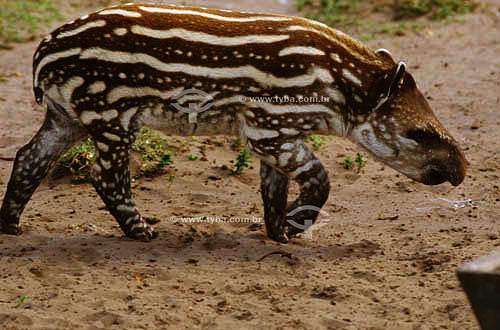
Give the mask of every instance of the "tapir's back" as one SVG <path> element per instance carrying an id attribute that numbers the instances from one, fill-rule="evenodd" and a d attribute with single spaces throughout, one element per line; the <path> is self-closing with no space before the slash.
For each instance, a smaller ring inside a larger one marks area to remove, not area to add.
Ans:
<path id="1" fill-rule="evenodd" d="M 316 94 L 322 84 L 336 90 L 330 107 L 342 106 L 346 99 L 352 99 L 361 104 L 374 78 L 373 74 L 391 66 L 366 47 L 344 34 L 319 23 L 300 18 L 283 16 L 166 5 L 129 4 L 102 10 L 76 20 L 57 29 L 43 41 L 35 54 L 33 67 L 35 96 L 38 102 L 42 101 L 43 93 L 55 84 L 65 87 L 63 93 L 70 97 L 74 110 L 81 111 L 91 108 L 97 111 L 113 108 L 120 111 L 130 108 L 130 97 L 158 97 L 167 100 L 185 88 L 196 88 L 208 93 L 218 94 L 217 99 L 226 99 L 242 94 L 246 96 Z"/>

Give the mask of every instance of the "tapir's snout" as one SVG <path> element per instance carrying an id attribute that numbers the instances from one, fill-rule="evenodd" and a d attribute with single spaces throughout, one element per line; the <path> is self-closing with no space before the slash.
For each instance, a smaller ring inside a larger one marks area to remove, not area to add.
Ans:
<path id="1" fill-rule="evenodd" d="M 464 154 L 456 144 L 451 145 L 445 152 L 441 152 L 442 156 L 432 160 L 428 164 L 423 167 L 425 171 L 422 176 L 420 181 L 427 185 L 437 185 L 448 181 L 454 186 L 460 185 L 463 181 L 465 177 L 468 165 L 468 162 Z"/>

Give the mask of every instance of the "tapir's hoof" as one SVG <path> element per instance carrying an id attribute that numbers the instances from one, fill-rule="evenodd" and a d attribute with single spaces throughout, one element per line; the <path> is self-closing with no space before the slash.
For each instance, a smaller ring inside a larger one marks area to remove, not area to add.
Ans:
<path id="1" fill-rule="evenodd" d="M 303 231 L 305 230 L 294 227 L 288 227 L 288 229 L 286 235 L 291 238 L 292 237 L 297 236 L 299 234 L 305 232 Z"/>
<path id="2" fill-rule="evenodd" d="M 287 236 L 284 232 L 279 232 L 281 233 L 274 233 L 274 235 L 269 233 L 268 232 L 268 237 L 273 240 L 279 243 L 286 244 L 287 244 L 289 240 Z"/>
<path id="3" fill-rule="evenodd" d="M 17 236 L 22 234 L 22 230 L 20 225 L 18 224 L 11 224 L 5 223 L 0 221 L 1 232 L 2 232 L 9 235 L 15 235 Z"/>
<path id="4" fill-rule="evenodd" d="M 126 233 L 127 236 L 132 239 L 141 241 L 148 242 L 158 237 L 158 232 L 154 230 L 154 228 L 150 226 L 145 223 L 140 223 L 142 224 L 135 225 L 130 232 Z"/>

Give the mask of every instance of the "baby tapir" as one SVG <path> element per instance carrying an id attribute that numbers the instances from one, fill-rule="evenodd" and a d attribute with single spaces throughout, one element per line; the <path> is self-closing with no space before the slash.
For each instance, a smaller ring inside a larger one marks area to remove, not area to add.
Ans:
<path id="1" fill-rule="evenodd" d="M 343 136 L 362 146 L 378 159 L 416 181 L 431 185 L 447 181 L 456 186 L 463 181 L 468 163 L 457 143 L 437 119 L 403 62 L 396 63 L 387 50 L 373 51 L 343 33 L 317 22 L 297 17 L 156 4 L 128 4 L 105 9 L 82 17 L 57 29 L 43 40 L 34 55 L 33 82 L 36 101 L 47 106 L 45 122 L 32 140 L 18 151 L 0 213 L 2 231 L 9 234 L 20 234 L 19 218 L 25 206 L 48 171 L 67 149 L 89 135 L 98 147 L 92 173 L 93 185 L 127 236 L 134 239 L 149 240 L 157 235 L 136 208 L 130 189 L 129 150 L 141 127 L 146 125 L 172 135 L 237 135 L 261 161 L 261 188 L 267 234 L 273 240 L 287 242 L 288 236 L 303 230 L 289 223 L 304 224 L 306 220 L 314 221 L 328 197 L 330 188 L 326 169 L 303 141 L 310 133 Z M 300 195 L 294 202 L 287 203 L 289 180 L 295 180 L 300 188 Z M 309 206 L 302 212 L 291 212 L 303 206 Z"/>

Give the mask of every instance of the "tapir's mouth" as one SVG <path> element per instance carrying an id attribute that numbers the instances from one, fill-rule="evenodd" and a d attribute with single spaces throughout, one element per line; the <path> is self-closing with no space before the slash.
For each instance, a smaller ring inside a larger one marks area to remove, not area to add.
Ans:
<path id="1" fill-rule="evenodd" d="M 443 183 L 449 180 L 446 175 L 440 171 L 434 168 L 430 168 L 423 176 L 421 182 L 427 185 L 438 185 Z M 452 182 L 450 181 L 453 185 L 457 185 Z"/>

